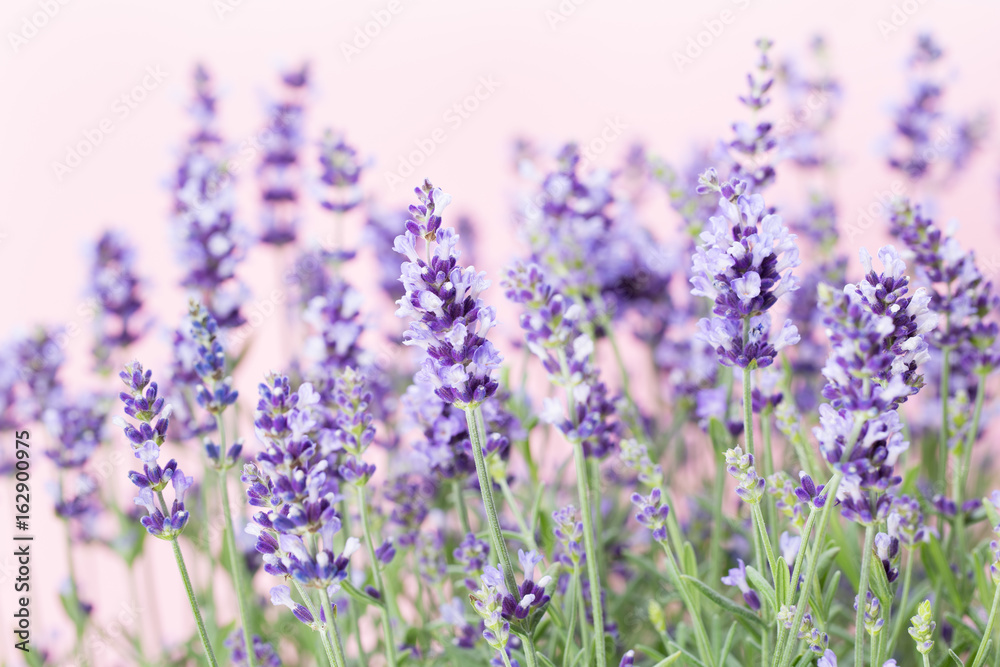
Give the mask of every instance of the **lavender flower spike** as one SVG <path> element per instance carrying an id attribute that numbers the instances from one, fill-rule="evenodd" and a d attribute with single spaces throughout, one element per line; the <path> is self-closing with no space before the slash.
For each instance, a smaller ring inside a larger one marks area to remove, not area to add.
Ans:
<path id="1" fill-rule="evenodd" d="M 424 186 L 415 190 L 422 204 L 410 208 L 414 218 L 407 221 L 405 233 L 395 239 L 394 249 L 409 260 L 402 265 L 402 282 L 407 292 L 398 302 L 397 317 L 411 317 L 410 329 L 404 334 L 404 344 L 422 347 L 427 353 L 420 375 L 427 380 L 442 399 L 464 409 L 479 406 L 499 388 L 494 376 L 503 359 L 486 336 L 495 323 L 495 309 L 484 305 L 479 295 L 490 285 L 483 272 L 476 272 L 474 267 L 461 267 L 458 262 L 459 252 L 456 247 L 459 237 L 453 228 L 441 228 L 440 214 L 451 198 L 426 181 Z M 418 257 L 417 236 L 425 240 L 428 260 Z M 431 255 L 431 242 L 436 243 Z"/>
<path id="2" fill-rule="evenodd" d="M 709 298 L 714 302 L 713 317 L 699 320 L 699 336 L 715 348 L 723 365 L 750 369 L 769 366 L 782 348 L 799 342 L 799 333 L 789 319 L 775 337 L 771 338 L 769 310 L 780 296 L 798 288 L 790 270 L 800 264 L 795 235 L 790 234 L 779 216 L 767 213 L 762 195 L 748 193 L 746 183 L 737 179 L 721 183 L 714 169 L 710 169 L 701 176 L 699 191 L 720 193 L 719 205 L 723 215 L 711 217 L 709 229 L 703 232 L 693 260 L 692 294 Z"/>
<path id="3" fill-rule="evenodd" d="M 140 491 L 134 502 L 145 508 L 148 514 L 139 520 L 152 536 L 165 540 L 175 540 L 186 526 L 189 516 L 184 505 L 185 492 L 193 485 L 193 478 L 184 476 L 173 459 L 161 467 L 159 463 L 160 447 L 164 440 L 168 423 L 169 407 L 164 408 L 163 399 L 157 396 L 158 390 L 156 383 L 151 381 L 151 371 L 143 371 L 141 364 L 134 362 L 126 366 L 120 375 L 129 390 L 120 394 L 126 414 L 139 421 L 138 427 L 119 418 L 115 421 L 122 427 L 132 446 L 133 454 L 143 462 L 143 472 L 133 471 L 129 473 L 129 478 Z M 166 486 L 172 483 L 175 491 L 175 499 L 171 508 L 167 507 L 162 493 Z"/>

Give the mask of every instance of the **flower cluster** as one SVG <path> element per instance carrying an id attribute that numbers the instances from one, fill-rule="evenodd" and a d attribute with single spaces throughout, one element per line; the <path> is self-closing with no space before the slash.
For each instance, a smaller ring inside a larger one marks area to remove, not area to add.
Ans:
<path id="1" fill-rule="evenodd" d="M 198 303 L 192 300 L 189 310 L 191 340 L 195 343 L 197 356 L 194 365 L 194 370 L 201 382 L 196 388 L 196 398 L 199 405 L 213 415 L 221 415 L 227 407 L 234 404 L 238 397 L 238 392 L 232 388 L 233 378 L 226 375 L 226 356 L 219 335 L 218 322 Z"/>
<path id="2" fill-rule="evenodd" d="M 438 478 L 463 480 L 476 477 L 476 471 L 466 417 L 462 409 L 441 399 L 423 374 L 418 373 L 401 399 L 403 422 L 406 427 L 418 429 L 424 437 L 414 443 L 414 451 L 422 462 Z M 485 456 L 506 459 L 509 454 L 511 440 L 522 437 L 523 429 L 519 421 L 503 404 L 502 396 L 498 394 L 482 404 L 483 418 L 488 433 L 483 448 Z"/>
<path id="3" fill-rule="evenodd" d="M 246 233 L 235 224 L 235 196 L 233 178 L 226 165 L 225 150 L 215 124 L 216 103 L 210 77 L 204 68 L 198 67 L 195 73 L 196 95 L 191 109 L 198 126 L 189 141 L 174 179 L 173 227 L 181 262 L 184 266 L 182 285 L 197 293 L 220 326 L 230 329 L 246 322 L 239 308 L 247 297 L 247 290 L 234 275 L 237 265 L 244 258 L 247 241 Z"/>
<path id="4" fill-rule="evenodd" d="M 321 172 L 320 182 L 335 192 L 337 196 L 323 196 L 320 201 L 321 207 L 336 213 L 344 213 L 358 206 L 362 200 L 362 193 L 359 186 L 359 182 L 364 166 L 358 157 L 355 149 L 346 142 L 343 136 L 328 130 L 319 144 Z"/>
<path id="5" fill-rule="evenodd" d="M 100 367 L 106 365 L 113 349 L 129 347 L 140 338 L 143 332 L 132 327 L 134 317 L 142 307 L 142 300 L 139 291 L 140 280 L 134 271 L 135 267 L 134 251 L 122 233 L 106 231 L 94 246 L 89 289 L 95 300 L 95 328 L 97 332 L 94 350 L 94 355 Z"/>
<path id="6" fill-rule="evenodd" d="M 936 627 L 933 617 L 930 600 L 925 598 L 920 604 L 915 615 L 910 618 L 911 625 L 908 631 L 916 644 L 918 652 L 924 655 L 928 654 L 934 645 L 933 637 L 933 633 Z"/>
<path id="7" fill-rule="evenodd" d="M 896 202 L 891 213 L 890 230 L 904 245 L 913 262 L 918 279 L 929 288 L 930 308 L 939 315 L 944 325 L 934 330 L 929 339 L 938 348 L 956 348 L 955 355 L 960 362 L 956 369 L 967 375 L 977 371 L 987 371 L 1000 365 L 1000 347 L 997 340 L 1000 328 L 992 316 L 1000 306 L 1000 296 L 978 268 L 974 253 L 964 251 L 955 237 L 943 231 L 918 206 L 904 199 Z"/>
<path id="8" fill-rule="evenodd" d="M 635 209 L 626 198 L 617 198 L 614 193 L 620 175 L 603 169 L 583 170 L 584 160 L 578 145 L 568 144 L 558 152 L 555 169 L 543 175 L 539 167 L 529 161 L 522 161 L 522 174 L 533 172 L 537 192 L 524 198 L 517 211 L 522 236 L 530 248 L 530 261 L 542 267 L 554 288 L 583 309 L 581 317 L 600 336 L 610 322 L 621 319 L 628 311 L 640 311 L 650 319 L 643 336 L 655 338 L 663 333 L 672 305 L 667 287 L 675 264 L 669 251 L 638 222 Z"/>
<path id="9" fill-rule="evenodd" d="M 905 265 L 891 245 L 878 251 L 885 271 L 879 274 L 874 271 L 870 255 L 864 250 L 860 255 L 867 275 L 859 284 L 848 284 L 840 294 L 826 287 L 821 292 L 830 339 L 831 352 L 823 371 L 828 382 L 822 393 L 831 403 L 820 406 L 820 425 L 813 431 L 828 462 L 845 475 L 837 494 L 844 516 L 867 524 L 888 514 L 890 499 L 884 495 L 874 502 L 868 490 L 884 491 L 900 481 L 893 469 L 899 457 L 908 447 L 896 408 L 923 386 L 923 377 L 917 373 L 918 365 L 929 357 L 924 336 L 936 326 L 937 316 L 928 309 L 929 297 L 921 288 L 909 297 Z"/>
<path id="10" fill-rule="evenodd" d="M 335 593 L 346 576 L 349 557 L 360 545 L 356 538 L 348 538 L 341 552 L 336 551 L 334 538 L 342 525 L 335 506 L 340 499 L 337 469 L 339 448 L 344 442 L 323 426 L 319 396 L 307 382 L 292 393 L 288 377 L 273 375 L 259 387 L 260 399 L 254 416 L 256 433 L 264 448 L 258 455 L 256 464 L 246 464 L 241 479 L 246 484 L 249 505 L 260 508 L 246 530 L 257 538 L 256 549 L 263 557 L 265 571 L 275 576 L 290 577 L 305 588 L 322 589 Z M 291 601 L 289 589 L 280 586 L 272 589 L 272 602 L 292 607 L 298 619 L 310 625 L 314 617 L 304 605 Z"/>
<path id="11" fill-rule="evenodd" d="M 140 521 L 150 535 L 165 540 L 175 540 L 184 529 L 190 516 L 184 505 L 185 494 L 194 482 L 193 478 L 185 476 L 173 458 L 161 467 L 159 461 L 169 422 L 170 409 L 164 405 L 164 399 L 158 395 L 157 383 L 152 381 L 152 370 L 145 370 L 137 361 L 126 365 L 120 376 L 127 389 L 119 394 L 126 415 L 137 421 L 135 424 L 117 417 L 116 423 L 121 426 L 132 447 L 133 454 L 143 462 L 143 472 L 131 471 L 128 477 L 139 490 L 135 503 L 143 507 L 147 513 Z M 168 507 L 162 493 L 168 484 L 172 484 L 175 495 L 174 503 Z"/>
<path id="12" fill-rule="evenodd" d="M 769 155 L 779 143 L 772 132 L 774 125 L 766 120 L 753 125 L 745 122 L 734 123 L 732 127 L 735 137 L 728 145 L 734 155 L 732 176 L 749 182 L 754 190 L 762 189 L 774 181 L 776 173 Z M 769 39 L 759 39 L 756 45 L 760 53 L 755 72 L 748 73 L 747 78 L 749 86 L 748 94 L 739 96 L 740 101 L 755 114 L 771 104 L 771 99 L 767 94 L 774 83 L 773 67 L 768 53 L 773 45 Z"/>
<path id="13" fill-rule="evenodd" d="M 737 493 L 741 499 L 750 504 L 758 504 L 764 496 L 766 484 L 766 480 L 757 474 L 754 464 L 754 456 L 749 453 L 744 453 L 740 447 L 728 449 L 725 453 L 725 459 L 727 467 L 727 472 L 738 482 Z"/>
<path id="14" fill-rule="evenodd" d="M 900 149 L 893 150 L 888 159 L 888 165 L 916 182 L 934 175 L 935 164 L 946 166 L 948 172 L 940 176 L 947 178 L 955 175 L 965 167 L 971 157 L 983 144 L 988 127 L 985 116 L 949 119 L 940 108 L 944 92 L 943 84 L 934 74 L 934 68 L 943 60 L 943 51 L 929 34 L 920 34 L 910 61 L 910 94 L 905 103 L 897 109 L 893 122 Z"/>
<path id="15" fill-rule="evenodd" d="M 508 272 L 504 285 L 508 299 L 522 305 L 521 326 L 524 331 L 528 347 L 542 362 L 551 379 L 565 388 L 570 402 L 565 411 L 555 399 L 547 399 L 542 418 L 557 426 L 570 441 L 581 443 L 587 457 L 602 458 L 615 448 L 621 425 L 615 420 L 616 409 L 592 359 L 595 346 L 592 336 L 581 330 L 582 306 L 570 302 L 552 287 L 539 265 L 516 263 Z"/>
<path id="16" fill-rule="evenodd" d="M 411 207 L 413 218 L 407 221 L 405 234 L 396 237 L 394 249 L 409 260 L 402 265 L 402 281 L 407 293 L 398 302 L 397 316 L 411 318 L 410 326 L 404 337 L 404 344 L 421 347 L 427 354 L 421 370 L 422 378 L 430 383 L 438 397 L 461 408 L 477 407 L 495 393 L 499 385 L 494 376 L 503 359 L 486 336 L 495 323 L 495 310 L 482 303 L 481 294 L 490 284 L 483 272 L 477 273 L 473 267 L 464 268 L 459 265 L 458 234 L 451 228 L 441 228 L 440 213 L 450 201 L 450 196 L 426 182 L 422 187 L 415 189 L 422 205 Z M 427 244 L 428 260 L 421 258 L 416 250 L 418 236 Z M 431 243 L 436 243 L 431 256 Z"/>
<path id="17" fill-rule="evenodd" d="M 767 367 L 772 363 L 777 352 L 799 340 L 797 329 L 788 319 L 776 336 L 771 339 L 769 311 L 779 297 L 797 287 L 790 270 L 800 264 L 794 235 L 790 234 L 779 216 L 766 212 L 762 195 L 748 193 L 746 183 L 737 179 L 720 183 L 714 168 L 701 176 L 701 190 L 720 193 L 719 205 L 722 215 L 710 218 L 710 229 L 703 232 L 693 260 L 692 294 L 712 299 L 714 317 L 699 320 L 699 335 L 715 348 L 723 365 L 745 368 Z"/>
<path id="18" fill-rule="evenodd" d="M 478 590 L 471 594 L 470 598 L 477 613 L 483 618 L 486 628 L 483 636 L 493 648 L 501 651 L 506 644 L 511 623 L 527 620 L 533 612 L 540 611 L 548 604 L 550 598 L 545 589 L 552 581 L 551 576 L 544 576 L 536 582 L 533 579 L 535 569 L 543 558 L 536 552 L 520 550 L 518 555 L 523 571 L 523 580 L 515 594 L 508 591 L 502 574 L 499 569 L 491 565 L 486 565 L 481 576 L 481 584 Z"/>
<path id="19" fill-rule="evenodd" d="M 268 127 L 261 135 L 263 147 L 258 173 L 261 194 L 263 231 L 260 238 L 262 243 L 280 246 L 295 241 L 300 214 L 300 192 L 302 164 L 300 155 L 304 141 L 304 118 L 305 114 L 304 97 L 308 89 L 309 77 L 308 65 L 283 75 L 284 99 L 271 105 Z"/>

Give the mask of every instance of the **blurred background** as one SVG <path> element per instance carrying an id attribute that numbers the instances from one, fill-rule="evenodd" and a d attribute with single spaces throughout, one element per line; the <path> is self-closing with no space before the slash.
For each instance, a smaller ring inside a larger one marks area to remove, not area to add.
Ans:
<path id="1" fill-rule="evenodd" d="M 683 165 L 697 148 L 731 136 L 730 124 L 747 116 L 739 101 L 759 36 L 774 40 L 773 60 L 812 63 L 810 45 L 818 34 L 825 38 L 828 73 L 839 82 L 842 96 L 829 135 L 837 166 L 831 178 L 841 221 L 841 243 L 853 260 L 859 244 L 875 248 L 888 238 L 883 217 L 863 214 L 887 192 L 933 198 L 938 220 L 957 220 L 962 244 L 976 249 L 986 276 L 995 279 L 1000 266 L 1000 160 L 996 131 L 985 135 L 957 181 L 916 187 L 886 164 L 895 112 L 910 95 L 905 69 L 918 35 L 930 30 L 945 53 L 939 70 L 948 90 L 942 106 L 960 117 L 989 118 L 1000 104 L 996 26 L 1000 24 L 1000 4 L 991 1 L 811 2 L 721 0 L 699 3 L 609 2 L 605 0 L 518 0 L 485 4 L 452 1 L 384 0 L 279 3 L 260 0 L 181 0 L 158 4 L 111 1 L 7 0 L 1 16 L 7 43 L 0 60 L 5 96 L 0 127 L 0 285 L 0 340 L 42 324 L 66 326 L 64 380 L 79 390 L 116 390 L 117 380 L 92 374 L 86 282 L 90 248 L 105 229 L 122 229 L 137 246 L 137 266 L 148 311 L 159 319 L 135 350 L 153 368 L 169 356 L 169 328 L 178 326 L 186 305 L 169 224 L 172 196 L 169 183 L 193 124 L 188 112 L 195 64 L 202 63 L 215 77 L 220 130 L 234 147 L 258 135 L 268 121 L 268 102 L 281 95 L 281 73 L 309 64 L 312 83 L 307 98 L 308 169 L 317 170 L 315 144 L 326 127 L 342 132 L 369 165 L 361 182 L 366 199 L 390 209 L 411 203 L 412 189 L 426 176 L 454 196 L 449 221 L 468 215 L 477 235 L 476 263 L 494 279 L 518 247 L 512 222 L 514 195 L 522 186 L 515 169 L 514 139 L 527 138 L 549 153 L 571 140 L 590 147 L 594 166 L 617 168 L 635 142 L 671 163 Z M 49 462 L 35 456 L 33 517 L 40 555 L 34 562 L 34 630 L 36 642 L 54 645 L 73 639 L 57 600 L 65 563 L 61 530 L 41 489 L 53 475 Z M 132 613 L 113 571 L 102 570 L 101 551 L 82 549 L 76 563 L 91 598 L 101 589 L 103 622 L 149 623 L 142 610 Z M 285 364 L 279 318 L 263 319 L 236 386 L 246 396 L 253 395 L 261 374 Z M 266 311 L 268 295 L 280 283 L 270 254 L 256 247 L 237 272 L 253 293 L 248 306 Z M 255 236 L 261 230 L 258 186 L 250 163 L 237 180 L 237 222 Z M 679 219 L 663 196 L 648 203 L 643 220 L 660 236 L 674 235 Z M 331 232 L 331 216 L 309 200 L 302 235 L 322 242 Z M 780 172 L 769 203 L 802 202 L 801 183 Z M 0 555 L 0 612 L 6 620 L 11 560 Z M 349 277 L 366 294 L 377 288 L 362 269 L 371 258 L 362 256 Z M 346 245 L 356 245 L 364 219 L 346 216 Z M 366 315 L 384 322 L 393 319 L 387 300 Z M 502 317 L 502 337 L 518 336 L 515 317 Z M 8 664 L 21 664 L 5 639 L 0 655 Z M 0 496 L 0 515 L 10 516 L 11 493 Z M 782 96 L 773 115 L 796 113 Z M 0 543 L 9 544 L 7 521 L 0 525 Z M 501 289 L 488 292 L 499 304 Z"/>

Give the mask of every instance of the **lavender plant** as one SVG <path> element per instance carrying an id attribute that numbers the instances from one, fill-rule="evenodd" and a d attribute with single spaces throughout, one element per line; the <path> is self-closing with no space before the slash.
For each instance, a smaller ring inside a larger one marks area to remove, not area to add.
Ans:
<path id="1" fill-rule="evenodd" d="M 927 77 L 894 122 L 903 140 L 889 167 L 906 173 L 916 191 L 892 204 L 882 222 L 893 243 L 872 254 L 841 233 L 843 204 L 832 187 L 838 164 L 828 127 L 847 99 L 819 40 L 810 47 L 823 71 L 810 77 L 761 39 L 732 135 L 677 168 L 641 143 L 611 167 L 596 163 L 584 144 L 566 143 L 553 154 L 524 140 L 515 148 L 519 170 L 534 186 L 512 214 L 524 250 L 499 273 L 507 304 L 488 301 L 489 275 L 471 265 L 470 255 L 492 268 L 500 259 L 468 215 L 446 224 L 453 197 L 424 179 L 407 211 L 377 205 L 361 188 L 365 150 L 331 131 L 312 138 L 304 117 L 312 69 L 283 74 L 284 96 L 268 108 L 258 170 L 260 232 L 252 240 L 237 224 L 236 154 L 225 144 L 208 71 L 196 69 L 192 132 L 178 161 L 171 218 L 190 307 L 182 325 L 165 332 L 168 372 L 161 388 L 137 360 L 120 372 L 125 418 L 115 418 L 140 465 L 127 476 L 137 490 L 133 508 L 122 509 L 106 444 L 111 386 L 67 387 L 66 356 L 87 348 L 98 371 L 158 344 L 140 276 L 141 251 L 115 232 L 97 239 L 87 294 L 94 340 L 69 347 L 67 329 L 48 325 L 0 345 L 0 429 L 42 423 L 51 439 L 43 451 L 57 478 L 53 506 L 67 534 L 65 609 L 76 630 L 72 648 L 53 645 L 47 664 L 101 660 L 90 650 L 108 601 L 78 573 L 77 549 L 105 549 L 129 568 L 153 566 L 157 540 L 170 542 L 192 617 L 146 623 L 172 628 L 171 641 L 128 632 L 114 651 L 133 664 L 217 664 L 216 647 L 235 665 L 594 667 L 667 667 L 1000 664 L 1000 490 L 990 493 L 1000 304 L 986 264 L 932 219 L 924 185 L 939 167 L 923 155 L 938 124 L 939 83 L 928 74 L 942 49 L 923 37 L 910 69 Z M 281 310 L 247 302 L 251 256 L 264 246 L 278 257 Z M 982 135 L 970 122 L 949 157 L 949 174 L 960 176 Z M 181 595 L 174 576 L 156 569 L 157 596 L 132 591 L 156 616 L 158 600 Z M 247 405 L 248 350 L 272 367 Z M 820 99 L 816 116 L 777 116 L 776 95 L 786 95 L 794 112 Z M 336 215 L 313 226 L 305 190 L 311 184 L 319 207 Z M 380 326 L 390 300 L 407 329 Z M 767 189 L 790 173 L 809 187 Z M 273 327 L 282 329 L 279 347 L 259 346 Z M 240 469 L 240 495 L 229 493 L 233 468 Z M 16 475 L 18 462 L 2 460 L 0 472 Z M 256 443 L 239 438 L 252 425 Z"/>

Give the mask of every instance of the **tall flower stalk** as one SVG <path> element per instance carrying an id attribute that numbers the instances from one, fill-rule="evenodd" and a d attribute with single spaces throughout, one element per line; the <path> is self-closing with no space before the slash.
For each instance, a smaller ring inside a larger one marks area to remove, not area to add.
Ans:
<path id="1" fill-rule="evenodd" d="M 617 446 L 619 424 L 614 419 L 615 409 L 591 359 L 594 348 L 593 338 L 582 331 L 584 312 L 579 304 L 572 304 L 551 285 L 541 267 L 535 264 L 526 265 L 519 263 L 510 268 L 504 282 L 508 298 L 522 305 L 525 311 L 521 318 L 529 349 L 540 358 L 553 383 L 563 387 L 566 394 L 565 410 L 549 398 L 542 416 L 561 431 L 573 448 L 578 495 L 581 508 L 587 571 L 590 588 L 597 661 L 600 666 L 606 664 L 606 651 L 603 638 L 605 630 L 602 591 L 598 562 L 599 552 L 597 535 L 594 524 L 594 507 L 587 459 L 600 460 Z"/>
<path id="2" fill-rule="evenodd" d="M 822 393 L 830 402 L 820 406 L 820 425 L 814 430 L 822 455 L 835 473 L 825 492 L 838 501 L 843 516 L 866 527 L 859 588 L 855 652 L 856 664 L 862 664 L 864 641 L 863 619 L 875 526 L 887 519 L 893 501 L 886 492 L 902 480 L 893 470 L 901 454 L 909 447 L 896 408 L 923 387 L 923 376 L 918 373 L 918 366 L 929 358 L 924 336 L 934 329 L 938 318 L 929 308 L 930 297 L 922 287 L 909 295 L 905 264 L 891 245 L 878 251 L 884 270 L 877 274 L 868 251 L 860 252 L 866 276 L 859 283 L 847 285 L 841 293 L 824 285 L 820 293 L 832 349 L 823 372 L 828 382 Z M 805 610 L 832 503 L 828 501 L 822 509 L 804 586 L 798 600 L 793 628 L 798 626 Z M 780 665 L 787 664 L 794 641 L 790 635 L 781 653 Z"/>
<path id="3" fill-rule="evenodd" d="M 333 394 L 334 400 L 339 409 L 335 419 L 335 438 L 347 455 L 338 470 L 340 477 L 355 488 L 364 542 L 368 555 L 377 594 L 383 600 L 387 593 L 381 571 L 382 567 L 390 562 L 394 550 L 376 550 L 365 489 L 376 467 L 364 461 L 362 457 L 374 439 L 375 433 L 370 407 L 373 400 L 371 392 L 366 389 L 363 378 L 358 371 L 348 367 L 337 380 Z M 384 637 L 386 658 L 390 667 L 395 667 L 397 662 L 396 649 L 388 605 L 379 605 Z M 324 590 L 324 600 L 329 604 L 328 595 Z"/>
<path id="4" fill-rule="evenodd" d="M 481 405 L 497 392 L 499 385 L 494 377 L 503 359 L 486 337 L 495 322 L 495 309 L 483 304 L 480 295 L 490 284 L 483 273 L 459 264 L 458 235 L 453 228 L 442 227 L 441 213 L 451 200 L 449 195 L 427 181 L 415 191 L 421 204 L 410 206 L 411 218 L 406 221 L 404 233 L 395 239 L 394 250 L 408 259 L 401 267 L 405 295 L 398 300 L 397 316 L 410 318 L 410 327 L 404 335 L 404 343 L 422 348 L 427 353 L 418 377 L 428 384 L 441 399 L 465 411 L 484 508 L 494 550 L 500 561 L 503 583 L 518 604 L 521 600 L 506 542 L 503 537 L 493 493 L 493 485 L 483 451 L 487 433 L 482 418 Z M 533 667 L 537 661 L 530 627 L 521 622 L 514 630 L 522 639 L 528 664 Z M 424 240 L 424 258 L 417 249 L 418 238 Z"/>
<path id="5" fill-rule="evenodd" d="M 217 667 L 217 663 L 178 541 L 189 519 L 189 514 L 184 505 L 185 494 L 194 482 L 193 477 L 186 477 L 172 458 L 161 468 L 159 459 L 169 423 L 170 408 L 164 406 L 164 399 L 158 395 L 158 385 L 151 380 L 152 371 L 143 369 L 137 361 L 126 365 L 120 376 L 128 389 L 120 394 L 125 413 L 137 422 L 132 423 L 118 417 L 115 422 L 122 427 L 135 456 L 143 462 L 143 472 L 131 471 L 128 477 L 139 490 L 134 502 L 148 512 L 140 521 L 150 535 L 170 543 L 192 610 L 198 631 L 207 659 L 212 667 Z M 167 504 L 163 492 L 168 484 L 173 486 L 175 497 L 172 505 Z"/>
<path id="6" fill-rule="evenodd" d="M 205 449 L 210 466 L 217 471 L 224 525 L 223 532 L 224 545 L 229 555 L 229 564 L 237 599 L 237 604 L 248 667 L 255 667 L 255 652 L 253 646 L 253 630 L 247 598 L 248 586 L 245 575 L 245 569 L 235 540 L 233 518 L 228 485 L 229 477 L 228 471 L 238 464 L 243 444 L 238 438 L 227 450 L 226 434 L 223 416 L 227 408 L 235 404 L 239 393 L 232 388 L 233 379 L 226 375 L 226 356 L 220 340 L 217 321 L 199 304 L 193 300 L 189 307 L 190 333 L 197 350 L 197 358 L 194 369 L 201 381 L 196 390 L 196 398 L 200 406 L 214 417 L 219 436 L 219 445 L 206 440 Z"/>

